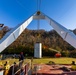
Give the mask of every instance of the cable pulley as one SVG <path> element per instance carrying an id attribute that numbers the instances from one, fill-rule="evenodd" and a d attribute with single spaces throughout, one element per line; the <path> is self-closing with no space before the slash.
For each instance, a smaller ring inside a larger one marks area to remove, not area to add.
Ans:
<path id="1" fill-rule="evenodd" d="M 37 15 L 40 15 L 42 13 L 39 11 L 37 11 Z"/>

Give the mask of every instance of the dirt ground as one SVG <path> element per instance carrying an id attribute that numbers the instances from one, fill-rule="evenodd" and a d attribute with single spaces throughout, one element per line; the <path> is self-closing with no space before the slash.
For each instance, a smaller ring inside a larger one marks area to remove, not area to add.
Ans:
<path id="1" fill-rule="evenodd" d="M 72 71 L 71 69 L 71 65 L 47 65 L 41 64 L 43 65 L 35 65 L 35 66 L 32 72 L 32 75 L 76 75 L 76 71 Z"/>

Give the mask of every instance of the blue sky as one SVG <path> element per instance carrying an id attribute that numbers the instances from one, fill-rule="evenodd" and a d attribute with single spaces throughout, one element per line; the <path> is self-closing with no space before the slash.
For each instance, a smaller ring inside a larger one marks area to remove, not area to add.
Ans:
<path id="1" fill-rule="evenodd" d="M 7 26 L 13 28 L 24 21 L 25 20 L 37 11 L 37 0 L 0 0 L 0 23 L 4 23 L 6 27 Z M 41 0 L 41 4 L 40 8 L 41 12 L 45 13 L 47 15 L 62 25 L 68 29 L 75 29 L 76 27 L 76 0 Z M 40 29 L 42 29 L 49 30 L 53 28 L 44 20 L 45 21 L 41 20 L 40 23 Z M 37 21 L 35 20 L 26 28 L 33 29 L 37 29 Z"/>

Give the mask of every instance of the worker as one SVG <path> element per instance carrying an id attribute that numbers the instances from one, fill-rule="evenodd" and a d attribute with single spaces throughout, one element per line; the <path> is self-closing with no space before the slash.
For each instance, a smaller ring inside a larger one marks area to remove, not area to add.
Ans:
<path id="1" fill-rule="evenodd" d="M 8 75 L 9 70 L 10 68 L 9 61 L 6 61 L 4 65 L 4 71 L 3 75 Z"/>
<path id="2" fill-rule="evenodd" d="M 19 57 L 19 61 L 23 60 L 22 61 L 24 60 L 24 56 L 23 52 L 21 52 Z"/>

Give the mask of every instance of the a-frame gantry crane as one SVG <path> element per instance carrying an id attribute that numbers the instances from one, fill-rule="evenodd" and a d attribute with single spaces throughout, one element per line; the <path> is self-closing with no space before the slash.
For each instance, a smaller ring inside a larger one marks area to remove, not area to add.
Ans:
<path id="1" fill-rule="evenodd" d="M 46 15 L 39 11 L 37 11 L 37 12 L 25 21 L 19 25 L 17 26 L 13 29 L 7 33 L 5 35 L 0 41 L 0 53 L 2 51 L 12 43 L 16 40 L 25 29 L 31 22 L 33 20 L 38 20 L 43 19 L 48 21 L 48 22 L 60 36 L 67 42 L 75 48 L 76 48 L 76 37 L 74 33 L 70 31 L 69 30 L 58 23 L 51 18 L 50 18 Z"/>

